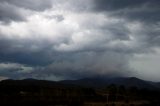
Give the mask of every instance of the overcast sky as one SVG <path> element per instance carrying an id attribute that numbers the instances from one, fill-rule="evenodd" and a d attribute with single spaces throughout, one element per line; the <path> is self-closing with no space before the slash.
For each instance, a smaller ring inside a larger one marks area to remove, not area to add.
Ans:
<path id="1" fill-rule="evenodd" d="M 160 4 L 160 0 L 0 0 L 0 79 L 10 78 L 14 79 L 33 78 L 52 80 L 71 79 L 77 79 L 85 77 L 108 76 L 133 76 L 147 80 L 160 81 Z"/>

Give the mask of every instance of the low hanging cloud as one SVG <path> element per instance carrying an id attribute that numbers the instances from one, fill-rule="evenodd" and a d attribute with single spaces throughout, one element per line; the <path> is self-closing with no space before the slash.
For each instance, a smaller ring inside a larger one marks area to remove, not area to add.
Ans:
<path id="1" fill-rule="evenodd" d="M 0 63 L 0 73 L 1 77 L 0 78 L 6 79 L 9 78 L 14 78 L 15 79 L 20 78 L 24 78 L 27 74 L 32 72 L 34 69 L 31 67 L 16 63 Z"/>
<path id="2" fill-rule="evenodd" d="M 45 1 L 41 0 L 2 0 L 0 3 L 0 10 L 2 14 L 0 14 L 0 69 L 0 76 L 12 78 L 22 78 L 31 77 L 35 78 L 56 80 L 61 79 L 72 79 L 96 76 L 131 76 L 138 72 L 140 74 L 136 76 L 145 78 L 145 70 L 140 71 L 136 66 L 139 61 L 137 55 L 145 55 L 159 53 L 156 48 L 159 48 L 160 21 L 158 11 L 159 11 L 158 0 L 149 1 L 151 0 L 134 1 L 130 2 L 127 0 L 122 0 L 121 2 L 114 0 L 77 0 L 76 2 L 73 0 L 62 0 L 58 1 L 54 0 L 49 0 Z M 10 68 L 1 70 L 4 65 Z M 160 73 L 156 70 L 153 75 Z M 16 66 L 16 68 L 11 68 L 11 66 Z M 152 80 L 158 80 L 158 76 L 157 78 Z M 133 62 L 134 65 L 130 66 Z"/>
<path id="3" fill-rule="evenodd" d="M 40 78 L 49 79 L 53 77 L 57 79 L 74 79 L 86 77 L 107 76 L 119 76 L 119 75 L 123 76 L 124 74 L 127 75 L 126 73 L 127 71 L 128 75 L 133 72 L 128 71 L 129 68 L 127 63 L 128 61 L 128 59 L 126 55 L 118 53 L 112 52 L 103 52 L 99 53 L 93 52 L 84 52 L 82 53 L 78 53 L 67 55 L 70 57 L 65 57 L 69 59 L 64 59 L 60 61 L 54 62 L 51 64 L 47 66 L 40 69 L 38 69 L 32 72 L 32 75 L 37 77 Z M 41 73 L 42 74 L 37 74 L 37 73 Z M 45 78 L 43 77 L 46 76 Z M 122 61 L 123 59 L 123 63 Z M 37 75 L 39 76 L 36 76 Z"/>

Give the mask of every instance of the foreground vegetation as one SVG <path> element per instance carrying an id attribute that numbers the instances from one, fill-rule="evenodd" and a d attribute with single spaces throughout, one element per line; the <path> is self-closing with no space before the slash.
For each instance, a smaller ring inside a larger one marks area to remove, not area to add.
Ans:
<path id="1" fill-rule="evenodd" d="M 107 86 L 103 88 L 93 88 L 83 87 L 72 85 L 67 85 L 54 82 L 47 81 L 29 80 L 23 80 L 19 81 L 11 80 L 8 80 L 0 82 L 0 106 L 10 105 L 23 106 L 39 105 L 40 106 L 160 106 L 160 92 L 159 90 L 139 89 L 136 87 L 129 87 L 127 88 L 123 86 L 117 86 L 112 84 Z"/>

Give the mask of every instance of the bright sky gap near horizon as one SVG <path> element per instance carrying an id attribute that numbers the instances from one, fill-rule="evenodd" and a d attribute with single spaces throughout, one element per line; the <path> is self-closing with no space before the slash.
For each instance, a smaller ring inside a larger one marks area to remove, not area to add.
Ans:
<path id="1" fill-rule="evenodd" d="M 52 80 L 71 79 L 75 79 L 99 76 L 134 76 L 142 79 L 156 81 L 160 81 L 160 4 L 160 0 L 0 0 L 0 79 L 8 78 L 15 79 L 32 78 Z"/>

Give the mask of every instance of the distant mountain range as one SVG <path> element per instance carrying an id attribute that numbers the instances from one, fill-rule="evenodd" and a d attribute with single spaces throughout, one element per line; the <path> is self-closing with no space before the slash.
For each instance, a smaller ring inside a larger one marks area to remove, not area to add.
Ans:
<path id="1" fill-rule="evenodd" d="M 123 77 L 107 78 L 103 78 L 97 77 L 95 78 L 86 78 L 75 80 L 70 80 L 54 81 L 41 80 L 31 79 L 15 80 L 8 79 L 6 80 L 1 81 L 0 84 L 15 84 L 26 85 L 30 85 L 47 86 L 56 86 L 54 85 L 59 86 L 80 86 L 87 87 L 100 88 L 107 87 L 107 86 L 112 84 L 120 86 L 121 85 L 125 86 L 126 87 L 134 87 L 132 86 L 142 89 L 144 88 L 149 89 L 159 89 L 160 87 L 160 82 L 155 82 L 147 81 L 140 79 L 139 79 L 135 77 Z"/>
<path id="2" fill-rule="evenodd" d="M 133 86 L 141 89 L 145 88 L 150 89 L 159 89 L 160 87 L 160 83 L 158 82 L 144 81 L 146 80 L 139 79 L 135 77 L 118 77 L 114 78 L 87 78 L 76 80 L 68 80 L 60 81 L 60 83 L 67 84 L 79 85 L 80 86 L 89 87 L 100 88 L 105 87 L 109 85 L 114 84 L 119 86 L 122 85 L 126 87 L 133 87 Z"/>
<path id="3" fill-rule="evenodd" d="M 12 80 L 10 79 L 1 81 L 0 84 L 8 84 L 23 85 L 27 85 L 25 86 L 29 85 L 44 86 L 60 86 L 58 87 L 66 86 L 64 87 L 69 86 L 78 86 L 87 87 L 100 88 L 107 87 L 109 85 L 113 84 L 118 86 L 122 85 L 126 87 L 133 87 L 133 86 L 141 89 L 145 88 L 150 89 L 160 89 L 160 82 L 155 82 L 147 81 L 140 79 L 139 79 L 135 77 L 118 77 L 114 78 L 87 78 L 75 80 L 70 80 L 54 81 L 40 80 L 32 79 L 16 80 Z"/>

